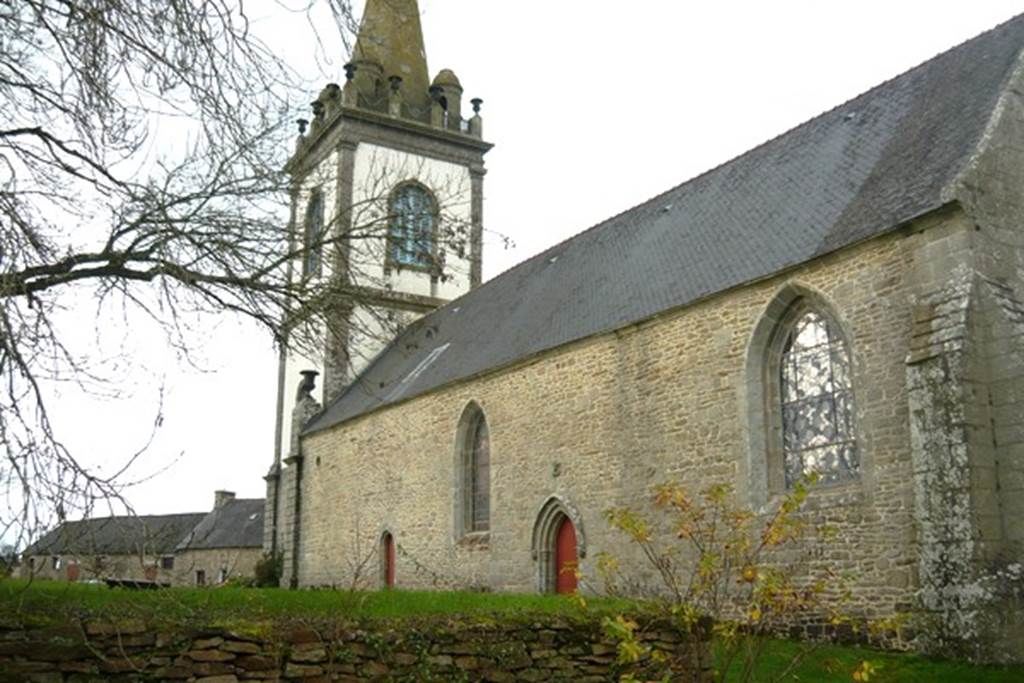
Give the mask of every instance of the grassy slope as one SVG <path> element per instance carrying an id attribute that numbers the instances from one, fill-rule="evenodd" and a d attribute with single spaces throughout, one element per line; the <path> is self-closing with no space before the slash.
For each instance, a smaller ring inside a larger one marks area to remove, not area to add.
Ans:
<path id="1" fill-rule="evenodd" d="M 852 673 L 861 661 L 868 660 L 878 668 L 877 674 L 871 678 L 871 682 L 928 683 L 1024 683 L 1024 667 L 977 667 L 962 663 L 938 660 L 904 654 L 883 652 L 857 647 L 823 646 L 813 651 L 785 680 L 821 683 L 850 683 Z M 779 641 L 774 643 L 757 667 L 762 676 L 757 680 L 771 680 L 770 676 L 783 672 L 799 651 L 801 644 Z"/>
<path id="2" fill-rule="evenodd" d="M 30 585 L 22 581 L 0 580 L 0 619 L 7 615 L 38 623 L 58 622 L 70 616 L 105 618 L 156 617 L 164 623 L 193 623 L 245 630 L 280 619 L 303 618 L 391 619 L 436 615 L 477 615 L 483 617 L 515 618 L 538 614 L 580 615 L 577 601 L 553 596 L 463 593 L 403 592 L 358 593 L 229 588 L 146 591 L 112 590 L 102 586 L 37 581 Z M 867 659 L 879 666 L 877 681 L 1006 683 L 1024 681 L 1024 667 L 987 668 L 852 647 L 824 646 L 817 649 L 785 680 L 822 682 L 851 680 L 850 675 L 860 661 Z M 782 641 L 773 643 L 758 667 L 761 681 L 784 670 L 802 645 Z M 599 600 L 588 602 L 588 611 L 606 615 L 629 610 L 629 602 Z"/>
<path id="3" fill-rule="evenodd" d="M 161 620 L 176 621 L 213 618 L 215 625 L 243 620 L 264 621 L 282 618 L 315 618 L 343 617 L 354 619 L 395 618 L 426 615 L 467 614 L 580 614 L 576 601 L 554 596 L 465 593 L 410 592 L 403 591 L 352 593 L 340 591 L 298 591 L 223 587 L 214 589 L 181 588 L 139 591 L 106 588 L 102 585 L 88 585 L 57 582 L 35 581 L 30 585 L 22 581 L 0 581 L 0 606 L 6 606 L 5 612 L 46 618 L 64 614 L 124 617 L 158 615 Z M 592 604 L 600 614 L 630 607 L 627 602 L 601 600 Z"/>

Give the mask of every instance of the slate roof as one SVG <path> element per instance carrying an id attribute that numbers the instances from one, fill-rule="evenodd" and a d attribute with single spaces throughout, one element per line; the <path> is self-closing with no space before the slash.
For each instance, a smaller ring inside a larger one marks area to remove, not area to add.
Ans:
<path id="1" fill-rule="evenodd" d="M 178 544 L 204 517 L 206 512 L 153 516 L 120 516 L 65 522 L 49 532 L 23 552 L 24 556 L 77 554 L 82 555 L 126 555 L 143 553 L 147 555 L 171 555 Z"/>
<path id="2" fill-rule="evenodd" d="M 732 160 L 537 255 L 408 327 L 362 374 L 353 385 L 306 426 L 306 433 L 323 429 L 373 410 L 577 340 L 616 329 L 772 274 L 893 229 L 946 203 L 943 192 L 964 168 L 979 143 L 1024 44 L 1024 14 L 949 51 Z"/>
<path id="3" fill-rule="evenodd" d="M 205 515 L 188 536 L 184 537 L 177 546 L 176 551 L 226 548 L 237 548 L 262 547 L 263 535 L 264 499 L 234 499 Z"/>

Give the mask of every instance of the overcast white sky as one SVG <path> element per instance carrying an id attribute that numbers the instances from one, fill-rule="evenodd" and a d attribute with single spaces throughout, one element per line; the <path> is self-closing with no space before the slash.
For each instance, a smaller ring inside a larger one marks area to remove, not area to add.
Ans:
<path id="1" fill-rule="evenodd" d="M 691 2 L 672 0 L 420 0 L 430 70 L 452 68 L 460 77 L 468 98 L 482 96 L 486 138 L 497 145 L 487 158 L 485 221 L 487 230 L 512 238 L 516 247 L 507 250 L 496 237 L 485 244 L 484 273 L 489 279 L 537 252 L 727 160 L 1024 10 L 1024 1 L 871 0 L 849 3 L 792 0 Z M 153 376 L 166 377 L 164 423 L 136 474 L 174 464 L 159 476 L 133 489 L 129 496 L 140 514 L 200 511 L 211 507 L 214 489 L 226 488 L 246 497 L 263 497 L 263 477 L 272 462 L 277 360 L 268 340 L 244 325 L 228 320 L 211 325 L 200 362 L 207 372 L 184 369 L 170 360 L 173 355 L 156 353 L 146 362 Z M 123 401 L 109 402 L 65 396 L 55 415 L 66 420 L 70 444 L 89 460 L 112 467 L 145 441 L 156 409 L 156 392 L 147 381 L 139 381 Z M 310 81 L 308 102 L 328 80 L 341 81 L 346 55 L 333 46 L 321 53 L 305 18 L 274 13 L 256 25 Z"/>

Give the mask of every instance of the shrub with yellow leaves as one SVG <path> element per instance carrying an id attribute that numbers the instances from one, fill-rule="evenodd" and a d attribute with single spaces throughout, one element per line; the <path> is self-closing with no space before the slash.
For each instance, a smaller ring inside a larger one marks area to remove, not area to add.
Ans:
<path id="1" fill-rule="evenodd" d="M 627 576 L 619 559 L 605 553 L 598 558 L 597 568 L 609 594 L 655 595 L 681 629 L 693 634 L 711 628 L 717 652 L 714 662 L 699 662 L 699 668 L 712 671 L 715 680 L 750 681 L 762 674 L 756 667 L 770 641 L 797 625 L 813 622 L 834 627 L 852 627 L 852 621 L 841 612 L 848 595 L 847 578 L 826 569 L 813 572 L 807 560 L 814 545 L 837 542 L 834 527 L 810 524 L 801 512 L 817 476 L 810 475 L 798 482 L 768 513 L 758 514 L 737 504 L 731 487 L 715 484 L 695 496 L 673 482 L 654 487 L 651 506 L 659 516 L 652 518 L 630 508 L 612 508 L 605 513 L 609 523 L 633 542 L 658 578 L 656 586 L 638 586 L 635 577 Z M 606 632 L 620 643 L 620 656 L 643 657 L 646 653 L 639 647 L 636 623 L 619 619 L 606 621 Z M 772 680 L 783 680 L 817 645 L 808 641 L 782 670 L 774 673 Z M 869 662 L 864 662 L 851 674 L 856 681 L 869 681 L 876 671 Z"/>

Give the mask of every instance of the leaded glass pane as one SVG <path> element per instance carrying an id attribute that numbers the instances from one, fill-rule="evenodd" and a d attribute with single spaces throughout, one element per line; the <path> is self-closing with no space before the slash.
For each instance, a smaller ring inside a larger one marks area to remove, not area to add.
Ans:
<path id="1" fill-rule="evenodd" d="M 852 414 L 853 408 L 852 401 L 852 397 L 847 391 L 835 394 L 836 427 L 837 433 L 837 440 L 843 440 L 852 441 L 854 437 L 853 432 Z"/>
<path id="2" fill-rule="evenodd" d="M 849 361 L 844 349 L 840 343 L 837 348 L 833 346 L 830 359 L 834 386 L 836 391 L 841 391 L 850 386 L 850 374 Z"/>
<path id="3" fill-rule="evenodd" d="M 798 376 L 793 367 L 782 367 L 781 378 L 782 400 L 784 404 L 792 403 L 800 399 L 797 384 Z M 783 363 L 786 366 L 794 365 L 794 360 L 792 357 L 784 358 Z"/>
<path id="4" fill-rule="evenodd" d="M 415 185 L 408 185 L 399 189 L 394 198 L 391 209 L 392 219 L 389 234 L 391 260 L 404 265 L 430 265 L 433 248 L 434 216 L 433 202 L 427 190 Z"/>
<path id="5" fill-rule="evenodd" d="M 472 450 L 470 467 L 471 489 L 470 493 L 471 509 L 470 520 L 473 531 L 485 531 L 489 529 L 489 471 L 490 467 L 489 446 L 489 432 L 485 421 L 481 416 L 476 423 L 471 444 Z"/>
<path id="6" fill-rule="evenodd" d="M 840 336 L 835 333 L 827 319 L 815 312 L 809 310 L 793 323 L 780 360 L 780 386 L 783 456 L 786 485 L 791 486 L 801 477 L 813 471 L 818 473 L 824 482 L 841 481 L 856 475 L 859 467 L 853 431 L 853 407 L 849 376 L 849 356 Z"/>

